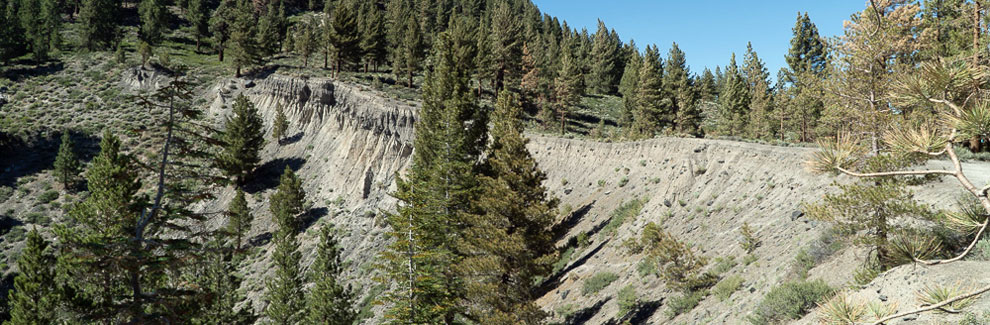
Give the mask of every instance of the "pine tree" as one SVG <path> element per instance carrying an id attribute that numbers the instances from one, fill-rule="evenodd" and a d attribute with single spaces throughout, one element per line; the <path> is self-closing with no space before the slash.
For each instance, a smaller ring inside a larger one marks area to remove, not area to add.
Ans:
<path id="1" fill-rule="evenodd" d="M 695 83 L 699 101 L 704 102 L 711 102 L 715 100 L 718 95 L 718 89 L 715 76 L 710 69 L 706 68 Z"/>
<path id="2" fill-rule="evenodd" d="M 662 91 L 662 78 L 663 70 L 659 55 L 659 51 L 655 44 L 647 47 L 639 73 L 639 81 L 636 93 L 636 109 L 633 113 L 633 121 L 631 133 L 633 137 L 651 137 L 661 130 L 662 106 L 663 102 Z"/>
<path id="3" fill-rule="evenodd" d="M 328 38 L 334 54 L 334 76 L 338 75 L 343 65 L 358 62 L 361 54 L 359 29 L 356 3 L 350 0 L 346 0 L 335 8 L 333 15 L 331 18 Z"/>
<path id="4" fill-rule="evenodd" d="M 513 13 L 509 3 L 505 1 L 496 2 L 491 14 L 491 30 L 488 40 L 492 45 L 491 50 L 492 68 L 494 84 L 494 90 L 496 94 L 505 88 L 506 84 L 518 84 L 517 80 L 522 52 L 522 31 L 519 19 Z"/>
<path id="5" fill-rule="evenodd" d="M 197 283 L 205 295 L 210 298 L 188 308 L 198 308 L 199 312 L 191 318 L 192 324 L 214 325 L 229 324 L 249 324 L 254 322 L 255 317 L 252 313 L 252 307 L 250 301 L 239 309 L 236 306 L 246 299 L 240 289 L 243 276 L 238 273 L 238 257 L 230 250 L 218 242 L 213 242 L 207 245 L 208 249 L 197 265 L 198 269 L 190 274 L 191 282 Z"/>
<path id="6" fill-rule="evenodd" d="M 147 200 L 138 194 L 141 184 L 131 156 L 121 153 L 119 139 L 106 130 L 100 144 L 100 153 L 96 156 L 87 172 L 89 195 L 85 200 L 70 209 L 68 215 L 74 227 L 61 226 L 56 228 L 56 236 L 62 240 L 62 253 L 66 262 L 60 272 L 68 275 L 60 285 L 72 291 L 79 301 L 72 304 L 72 310 L 86 317 L 111 323 L 139 317 L 140 313 L 125 313 L 122 309 L 134 309 L 132 305 L 123 303 L 132 299 L 129 285 L 134 261 L 127 257 L 134 257 L 130 240 Z"/>
<path id="7" fill-rule="evenodd" d="M 316 257 L 310 269 L 309 278 L 314 284 L 308 293 L 306 300 L 307 321 L 312 324 L 349 325 L 353 323 L 356 318 L 356 314 L 353 308 L 353 292 L 349 285 L 343 285 L 342 276 L 343 267 L 341 257 L 341 249 L 338 245 L 338 241 L 332 233 L 332 226 L 323 226 L 320 231 L 319 241 L 316 252 Z"/>
<path id="8" fill-rule="evenodd" d="M 318 24 L 312 16 L 308 22 L 301 22 L 297 24 L 297 26 L 294 38 L 294 44 L 296 52 L 303 58 L 304 67 L 308 67 L 308 62 L 313 53 L 315 53 L 319 46 L 318 31 Z"/>
<path id="9" fill-rule="evenodd" d="M 187 19 L 192 26 L 193 33 L 196 41 L 196 52 L 200 52 L 203 39 L 210 37 L 210 9 L 207 2 L 209 0 L 189 0 L 189 8 L 187 11 Z"/>
<path id="10" fill-rule="evenodd" d="M 420 28 L 415 18 L 410 16 L 406 19 L 405 30 L 400 46 L 401 55 L 398 61 L 392 63 L 397 66 L 396 73 L 398 79 L 400 74 L 405 74 L 407 78 L 407 86 L 413 88 L 413 76 L 420 68 L 421 62 L 423 58 L 423 37 L 420 32 Z"/>
<path id="11" fill-rule="evenodd" d="M 819 35 L 817 27 L 810 19 L 807 13 L 801 14 L 799 13 L 794 27 L 792 30 L 794 36 L 791 40 L 791 46 L 785 58 L 789 68 L 789 77 L 802 72 L 807 72 L 820 73 L 824 71 L 828 60 L 825 42 Z"/>
<path id="12" fill-rule="evenodd" d="M 630 46 L 630 50 L 626 59 L 627 62 L 618 88 L 619 92 L 623 98 L 623 109 L 619 124 L 623 127 L 629 128 L 632 125 L 634 113 L 637 105 L 636 98 L 639 81 L 639 72 L 643 63 L 643 59 L 633 42 Z"/>
<path id="13" fill-rule="evenodd" d="M 61 19 L 58 4 L 55 0 L 31 0 L 27 1 L 21 1 L 18 10 L 18 14 L 21 28 L 24 32 L 24 36 L 36 61 L 43 61 L 49 58 L 52 51 L 58 48 L 61 41 L 59 31 L 61 24 Z M 7 11 L 5 7 L 0 9 Z"/>
<path id="14" fill-rule="evenodd" d="M 279 52 L 280 48 L 285 32 L 281 30 L 286 19 L 284 10 L 279 10 L 278 4 L 284 4 L 284 0 L 276 1 L 268 1 L 268 6 L 263 14 L 258 20 L 257 41 L 259 52 L 261 56 L 270 56 Z"/>
<path id="15" fill-rule="evenodd" d="M 257 25 L 258 21 L 253 8 L 252 2 L 247 0 L 240 0 L 234 12 L 234 19 L 230 24 L 230 36 L 229 49 L 232 59 L 232 63 L 236 70 L 235 76 L 240 78 L 242 69 L 247 66 L 261 64 L 261 60 L 262 50 L 257 42 Z"/>
<path id="16" fill-rule="evenodd" d="M 573 56 L 569 51 L 564 53 L 560 71 L 554 82 L 555 107 L 560 121 L 560 134 L 566 133 L 566 124 L 570 110 L 580 102 L 581 94 L 580 84 L 583 77 L 579 64 Z"/>
<path id="17" fill-rule="evenodd" d="M 217 166 L 223 170 L 225 175 L 234 179 L 234 184 L 244 185 L 260 161 L 259 152 L 264 143 L 264 138 L 262 130 L 263 124 L 260 114 L 253 104 L 242 94 L 235 99 L 233 106 L 233 117 L 225 118 L 225 129 L 220 137 L 223 144 L 223 150 L 217 158 Z"/>
<path id="18" fill-rule="evenodd" d="M 749 123 L 747 127 L 746 135 L 751 138 L 764 139 L 774 136 L 775 123 L 772 101 L 772 95 L 768 73 L 763 62 L 752 48 L 752 44 L 747 44 L 747 52 L 744 59 L 744 75 L 749 91 L 749 96 L 751 100 L 750 106 Z"/>
<path id="19" fill-rule="evenodd" d="M 610 33 L 604 23 L 599 18 L 597 32 L 595 33 L 591 56 L 594 62 L 591 66 L 590 83 L 591 91 L 601 94 L 611 94 L 615 92 L 618 81 L 618 77 L 617 73 L 621 57 L 620 53 L 621 47 L 621 42 L 614 33 Z"/>
<path id="20" fill-rule="evenodd" d="M 287 166 L 283 172 L 276 192 L 270 197 L 270 210 L 281 227 L 287 229 L 296 229 L 299 225 L 298 219 L 303 212 L 303 207 L 305 200 L 305 193 L 302 187 L 301 180 L 297 177 L 292 169 Z"/>
<path id="21" fill-rule="evenodd" d="M 678 48 L 677 43 L 673 43 L 668 55 L 664 69 L 662 84 L 665 108 L 664 113 L 664 121 L 677 128 L 679 132 L 690 134 L 698 134 L 700 118 L 700 114 L 696 109 L 694 87 L 686 62 L 685 53 Z"/>
<path id="22" fill-rule="evenodd" d="M 139 39 L 151 45 L 157 45 L 161 40 L 164 32 L 168 25 L 167 23 L 168 13 L 164 0 L 141 0 L 138 9 L 141 21 L 139 33 Z"/>
<path id="23" fill-rule="evenodd" d="M 725 135 L 742 135 L 746 128 L 749 122 L 749 90 L 744 77 L 736 63 L 734 52 L 731 57 L 729 65 L 726 67 L 723 85 L 719 93 L 719 105 L 723 115 L 718 125 L 720 125 L 718 133 Z"/>
<path id="24" fill-rule="evenodd" d="M 276 269 L 274 277 L 266 282 L 265 300 L 268 304 L 264 312 L 275 324 L 295 324 L 302 320 L 303 314 L 303 278 L 301 266 L 301 254 L 298 250 L 299 245 L 296 236 L 298 228 L 298 216 L 302 211 L 302 206 L 305 195 L 301 188 L 301 182 L 290 168 L 286 167 L 277 190 L 270 199 L 270 207 L 278 228 L 275 234 L 275 249 L 272 256 Z"/>
<path id="25" fill-rule="evenodd" d="M 219 6 L 213 11 L 212 15 L 209 19 L 209 30 L 213 37 L 213 42 L 218 54 L 218 60 L 222 62 L 225 57 L 225 50 L 230 46 L 229 41 L 234 28 L 234 22 L 237 18 L 238 7 L 237 0 L 221 0 Z M 190 0 L 193 1 L 203 1 L 201 0 Z"/>
<path id="26" fill-rule="evenodd" d="M 238 188 L 234 198 L 230 203 L 227 210 L 228 218 L 226 227 L 228 232 L 234 235 L 235 239 L 235 249 L 240 251 L 242 244 L 242 238 L 250 229 L 253 221 L 253 217 L 248 207 L 245 194 L 240 188 Z"/>
<path id="27" fill-rule="evenodd" d="M 469 254 L 461 264 L 461 269 L 470 270 L 467 290 L 471 308 L 469 312 L 484 323 L 503 324 L 540 324 L 546 314 L 535 305 L 534 287 L 538 279 L 550 276 L 552 262 L 556 259 L 554 240 L 548 230 L 554 221 L 557 201 L 549 196 L 543 184 L 546 178 L 526 148 L 528 140 L 523 136 L 522 111 L 515 94 L 503 92 L 499 96 L 494 112 L 491 130 L 491 143 L 484 166 L 483 191 L 479 204 L 484 211 L 472 225 L 466 237 L 468 243 L 476 254 Z"/>
<path id="28" fill-rule="evenodd" d="M 384 61 L 387 53 L 385 20 L 384 16 L 377 6 L 372 3 L 368 3 L 365 7 L 365 16 L 362 22 L 360 37 L 360 46 L 364 59 L 364 69 L 366 73 L 372 65 L 377 73 L 378 65 Z"/>
<path id="29" fill-rule="evenodd" d="M 7 295 L 10 302 L 10 320 L 4 323 L 9 325 L 30 324 L 55 324 L 57 319 L 56 307 L 59 302 L 57 294 L 53 285 L 54 275 L 53 269 L 54 259 L 50 252 L 46 251 L 49 245 L 35 228 L 28 233 L 25 246 L 17 260 L 18 273 L 14 280 L 14 287 Z"/>
<path id="30" fill-rule="evenodd" d="M 470 72 L 457 66 L 471 66 L 474 44 L 463 29 L 455 24 L 440 35 L 436 42 L 435 69 L 428 73 L 423 89 L 421 114 L 416 122 L 415 150 L 407 175 L 397 180 L 398 190 L 395 194 L 399 201 L 398 212 L 387 217 L 390 228 L 386 235 L 394 241 L 381 254 L 383 274 L 379 281 L 390 288 L 380 299 L 387 307 L 385 313 L 386 321 L 395 324 L 453 322 L 464 313 L 464 308 L 460 303 L 464 296 L 464 278 L 456 272 L 455 266 L 462 255 L 457 244 L 467 224 L 480 211 L 472 204 L 480 193 L 476 171 L 487 137 L 485 112 L 477 107 L 476 98 L 469 88 Z"/>
<path id="31" fill-rule="evenodd" d="M 66 190 L 71 190 L 76 182 L 81 172 L 82 167 L 79 159 L 74 150 L 74 144 L 67 129 L 62 134 L 61 143 L 54 164 L 54 175 L 57 181 L 61 183 Z"/>
<path id="32" fill-rule="evenodd" d="M 284 105 L 278 105 L 276 109 L 276 115 L 274 121 L 273 120 L 272 136 L 276 142 L 281 143 L 282 139 L 286 134 L 287 130 L 289 126 L 289 122 L 284 112 Z"/>
<path id="33" fill-rule="evenodd" d="M 90 50 L 102 50 L 114 48 L 119 40 L 120 36 L 119 30 L 120 18 L 118 1 L 110 0 L 83 0 L 79 16 L 82 27 L 82 34 L 80 39 L 82 39 L 85 47 Z"/>

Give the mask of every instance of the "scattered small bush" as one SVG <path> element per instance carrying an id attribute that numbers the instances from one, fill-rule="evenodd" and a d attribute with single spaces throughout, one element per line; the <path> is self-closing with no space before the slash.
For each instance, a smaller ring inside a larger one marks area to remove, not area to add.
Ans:
<path id="1" fill-rule="evenodd" d="M 972 260 L 981 261 L 990 261 L 990 238 L 984 238 L 977 243 L 972 250 L 968 259 Z"/>
<path id="2" fill-rule="evenodd" d="M 602 233 L 606 235 L 610 235 L 627 220 L 639 215 L 646 202 L 646 199 L 635 199 L 622 204 L 611 213 L 609 223 L 602 229 Z"/>
<path id="3" fill-rule="evenodd" d="M 617 304 L 619 307 L 619 311 L 616 318 L 620 319 L 630 312 L 630 311 L 634 310 L 639 303 L 638 295 L 635 289 L 632 285 L 627 285 L 620 290 L 617 296 Z"/>
<path id="4" fill-rule="evenodd" d="M 43 204 L 47 204 L 57 199 L 58 199 L 59 195 L 58 191 L 53 190 L 49 190 L 42 193 L 42 194 L 38 196 L 38 203 Z"/>
<path id="5" fill-rule="evenodd" d="M 757 306 L 753 315 L 746 319 L 752 324 L 758 325 L 778 323 L 784 321 L 798 319 L 825 299 L 832 295 L 834 291 L 828 284 L 821 280 L 803 281 L 785 283 L 772 289 Z"/>
<path id="6" fill-rule="evenodd" d="M 871 282 L 879 275 L 881 271 L 878 267 L 871 265 L 863 265 L 854 270 L 853 275 L 853 279 L 855 284 L 861 286 L 865 286 Z"/>
<path id="7" fill-rule="evenodd" d="M 670 298 L 668 305 L 670 307 L 669 312 L 669 316 L 673 317 L 693 310 L 705 297 L 708 294 L 704 291 L 693 291 L 685 293 L 681 296 Z"/>
<path id="8" fill-rule="evenodd" d="M 712 273 L 716 275 L 720 275 L 732 269 L 738 264 L 735 260 L 734 256 L 729 256 L 728 258 L 716 257 L 714 261 L 715 263 L 712 269 Z"/>
<path id="9" fill-rule="evenodd" d="M 656 274 L 657 270 L 656 269 L 656 264 L 649 259 L 642 259 L 637 265 L 637 271 L 640 277 L 646 277 L 650 275 Z"/>
<path id="10" fill-rule="evenodd" d="M 721 281 L 715 285 L 712 289 L 712 293 L 721 301 L 726 300 L 743 285 L 744 280 L 741 276 L 735 275 L 726 278 Z"/>
<path id="11" fill-rule="evenodd" d="M 574 247 L 570 247 L 562 253 L 561 252 L 559 260 L 553 265 L 553 273 L 557 273 L 563 269 L 570 261 L 575 250 Z"/>
<path id="12" fill-rule="evenodd" d="M 614 273 L 610 272 L 601 272 L 603 273 L 598 273 L 587 279 L 585 281 L 583 285 L 582 292 L 585 295 L 594 294 L 607 287 L 613 282 L 618 279 L 618 275 Z"/>
<path id="13" fill-rule="evenodd" d="M 753 254 L 748 254 L 750 255 L 746 255 L 743 259 L 743 264 L 748 266 L 749 265 L 756 261 L 757 261 L 758 257 L 757 256 Z"/>
<path id="14" fill-rule="evenodd" d="M 628 177 L 626 176 L 624 176 L 619 180 L 618 185 L 620 187 L 624 187 L 629 181 Z"/>
<path id="15" fill-rule="evenodd" d="M 747 254 L 752 254 L 755 250 L 761 244 L 759 238 L 756 236 L 755 231 L 748 223 L 749 222 L 745 222 L 740 229 L 740 234 L 743 238 L 740 244 Z"/>
<path id="16" fill-rule="evenodd" d="M 0 186 L 0 202 L 4 202 L 8 200 L 13 194 L 14 192 L 13 188 L 12 188 L 8 186 Z"/>

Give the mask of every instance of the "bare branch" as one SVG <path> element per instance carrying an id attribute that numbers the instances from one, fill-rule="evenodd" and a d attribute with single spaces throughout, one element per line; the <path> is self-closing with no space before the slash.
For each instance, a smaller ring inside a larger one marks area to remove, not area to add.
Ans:
<path id="1" fill-rule="evenodd" d="M 848 170 L 840 167 L 836 167 L 837 170 L 847 175 L 862 178 L 871 178 L 893 176 L 913 176 L 936 175 L 956 175 L 956 171 L 940 170 L 929 170 L 907 171 L 875 172 L 877 173 L 860 173 Z"/>
<path id="2" fill-rule="evenodd" d="M 977 296 L 990 291 L 990 286 L 986 286 L 975 291 L 957 296 L 939 303 L 911 311 L 895 314 L 878 320 L 871 325 L 881 325 L 894 319 L 906 316 L 934 310 L 945 310 L 944 307 L 957 301 Z"/>

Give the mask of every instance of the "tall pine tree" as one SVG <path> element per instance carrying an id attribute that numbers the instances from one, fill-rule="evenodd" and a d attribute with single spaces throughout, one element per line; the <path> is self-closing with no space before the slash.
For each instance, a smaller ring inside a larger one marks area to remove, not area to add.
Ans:
<path id="1" fill-rule="evenodd" d="M 556 260 L 555 245 L 549 229 L 555 219 L 557 201 L 549 196 L 543 184 L 546 178 L 526 148 L 528 140 L 523 136 L 522 111 L 515 94 L 503 92 L 499 96 L 494 112 L 491 130 L 491 142 L 483 169 L 482 187 L 484 192 L 478 204 L 484 211 L 469 229 L 466 241 L 474 254 L 469 254 L 461 264 L 461 269 L 469 270 L 467 286 L 470 313 L 483 323 L 500 324 L 541 324 L 545 314 L 535 303 L 534 287 L 539 279 L 549 276 L 552 262 Z"/>
<path id="2" fill-rule="evenodd" d="M 90 50 L 103 50 L 115 48 L 120 37 L 119 27 L 120 23 L 120 9 L 119 2 L 114 0 L 83 0 L 79 17 L 82 26 L 81 30 L 82 34 L 80 38 L 83 42 L 84 47 Z"/>
<path id="3" fill-rule="evenodd" d="M 630 132 L 633 137 L 641 138 L 646 137 L 652 137 L 661 130 L 663 113 L 662 82 L 663 69 L 658 49 L 656 45 L 648 46 L 643 57 L 643 62 L 640 68 L 638 86 L 636 92 L 636 108 L 633 114 L 633 123 Z"/>
<path id="4" fill-rule="evenodd" d="M 10 320 L 3 323 L 9 325 L 32 324 L 55 324 L 57 319 L 56 310 L 59 300 L 54 287 L 54 274 L 53 270 L 54 258 L 48 250 L 48 243 L 35 228 L 28 233 L 25 246 L 17 260 L 18 273 L 14 280 L 14 288 L 7 294 L 10 302 Z"/>
<path id="5" fill-rule="evenodd" d="M 594 64 L 591 65 L 590 86 L 591 91 L 600 94 L 611 94 L 615 92 L 618 81 L 619 64 L 622 58 L 620 54 L 621 48 L 621 42 L 614 33 L 610 33 L 604 23 L 599 18 L 598 23 L 597 31 L 594 35 L 594 41 L 591 54 Z"/>
<path id="6" fill-rule="evenodd" d="M 228 217 L 227 226 L 226 224 L 227 231 L 233 235 L 235 240 L 235 249 L 239 251 L 241 248 L 243 236 L 250 230 L 253 221 L 253 217 L 249 209 L 244 192 L 238 187 L 233 200 L 230 203 L 227 210 Z"/>
<path id="7" fill-rule="evenodd" d="M 387 236 L 394 240 L 381 255 L 383 275 L 381 281 L 392 288 L 380 298 L 388 306 L 385 315 L 388 322 L 396 324 L 419 323 L 453 323 L 463 314 L 464 279 L 455 268 L 462 255 L 458 246 L 467 221 L 480 212 L 473 204 L 480 193 L 477 175 L 477 168 L 486 138 L 486 119 L 469 87 L 470 71 L 456 67 L 469 66 L 473 58 L 473 43 L 462 29 L 454 25 L 438 37 L 435 50 L 436 68 L 427 75 L 423 90 L 421 114 L 416 123 L 415 150 L 406 176 L 397 180 L 398 190 L 395 195 L 399 200 L 398 213 L 386 217 L 390 228 Z"/>
<path id="8" fill-rule="evenodd" d="M 217 156 L 217 166 L 223 170 L 225 175 L 234 179 L 234 184 L 244 185 L 260 161 L 259 152 L 264 143 L 263 124 L 261 117 L 256 107 L 242 94 L 235 99 L 233 106 L 233 117 L 225 118 L 225 129 L 220 137 L 223 144 L 223 151 Z"/>
<path id="9" fill-rule="evenodd" d="M 338 241 L 333 234 L 333 226 L 323 226 L 321 230 L 315 258 L 308 275 L 313 284 L 306 298 L 306 319 L 310 324 L 351 325 L 357 316 L 353 308 L 353 293 L 349 285 L 344 285 L 342 279 L 343 263 L 341 259 L 341 249 L 338 245 Z"/>
<path id="10" fill-rule="evenodd" d="M 61 138 L 61 142 L 54 164 L 54 175 L 57 181 L 61 183 L 66 190 L 73 189 L 81 171 L 82 167 L 79 159 L 75 152 L 74 144 L 67 129 L 65 130 Z"/>
<path id="11" fill-rule="evenodd" d="M 304 197 L 299 179 L 290 168 L 286 167 L 281 179 L 277 192 L 270 197 L 271 211 L 278 227 L 274 236 L 275 248 L 272 256 L 275 266 L 275 275 L 266 282 L 265 300 L 268 304 L 265 309 L 265 313 L 273 323 L 287 325 L 299 323 L 303 318 L 303 278 L 301 262 L 301 254 L 298 250 L 299 244 L 297 239 L 298 217 L 302 210 L 302 201 Z"/>

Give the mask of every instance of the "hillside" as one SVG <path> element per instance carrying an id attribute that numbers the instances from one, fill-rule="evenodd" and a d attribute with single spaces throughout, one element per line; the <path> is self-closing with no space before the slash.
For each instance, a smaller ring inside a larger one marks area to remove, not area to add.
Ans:
<path id="1" fill-rule="evenodd" d="M 804 249 L 816 258 L 808 278 L 820 278 L 839 288 L 851 282 L 852 271 L 861 261 L 861 252 L 848 247 L 849 243 L 830 232 L 828 225 L 802 216 L 800 203 L 818 201 L 834 181 L 845 182 L 847 178 L 812 174 L 804 169 L 804 162 L 815 149 L 773 146 L 718 140 L 663 138 L 633 142 L 609 143 L 532 135 L 529 149 L 548 176 L 547 187 L 562 200 L 563 213 L 556 228 L 564 230 L 558 238 L 562 253 L 574 248 L 560 264 L 560 271 L 543 285 L 546 291 L 537 303 L 553 315 L 556 322 L 599 324 L 608 322 L 618 313 L 617 292 L 628 284 L 633 286 L 644 304 L 635 314 L 635 323 L 741 323 L 772 287 L 797 278 L 801 270 L 794 257 Z M 241 91 L 256 103 L 269 126 L 277 105 L 283 105 L 292 124 L 285 144 L 268 143 L 264 149 L 263 180 L 258 188 L 251 189 L 250 207 L 258 214 L 252 231 L 260 246 L 249 259 L 247 289 L 254 293 L 261 289 L 268 270 L 268 246 L 263 239 L 272 226 L 265 199 L 272 192 L 278 172 L 287 165 L 298 171 L 311 202 L 312 221 L 302 238 L 305 265 L 315 241 L 313 229 L 332 222 L 340 233 L 345 259 L 351 263 L 346 276 L 356 282 L 362 297 L 379 292 L 370 279 L 376 254 L 384 248 L 382 214 L 394 208 L 394 174 L 404 172 L 410 153 L 416 107 L 383 98 L 375 90 L 319 78 L 300 79 L 276 75 L 259 80 L 226 79 L 208 91 L 217 97 L 211 101 L 211 114 L 217 119 L 227 112 L 226 102 Z M 745 282 L 724 301 L 710 295 L 694 309 L 673 319 L 668 315 L 669 301 L 679 295 L 665 288 L 659 277 L 636 270 L 644 255 L 628 253 L 622 246 L 627 239 L 636 238 L 647 222 L 654 222 L 714 260 L 709 266 L 722 268 L 722 277 L 740 276 Z M 946 207 L 958 190 L 951 182 L 936 182 L 915 189 L 919 199 Z M 762 243 L 749 261 L 740 245 L 739 228 L 748 222 Z M 619 277 L 599 292 L 585 295 L 581 289 L 588 278 L 609 271 Z M 640 212 L 621 220 L 612 213 L 626 202 L 638 199 L 645 201 Z M 978 170 L 977 184 L 990 180 L 990 165 L 981 163 L 967 164 L 967 170 Z M 229 190 L 202 209 L 224 207 L 232 194 Z M 898 294 L 903 310 L 912 306 L 912 295 Z M 575 245 L 578 236 L 588 238 L 586 243 Z M 889 272 L 894 273 L 917 266 L 907 265 Z M 940 275 L 938 267 L 929 271 Z"/>

